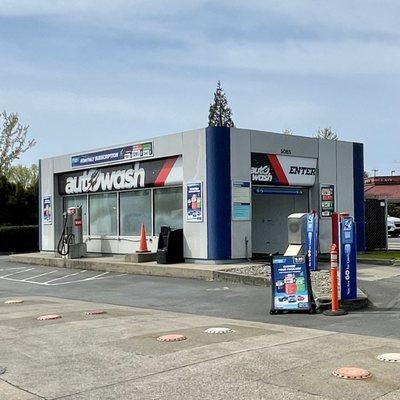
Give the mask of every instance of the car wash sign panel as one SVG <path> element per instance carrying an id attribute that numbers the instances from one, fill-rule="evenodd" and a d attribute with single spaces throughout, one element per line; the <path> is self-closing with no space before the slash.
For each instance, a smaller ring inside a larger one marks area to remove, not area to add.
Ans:
<path id="1" fill-rule="evenodd" d="M 310 278 L 305 256 L 274 256 L 272 260 L 271 271 L 271 280 L 272 296 L 271 311 L 289 310 L 294 311 L 303 311 L 311 309 L 311 291 Z"/>
<path id="2" fill-rule="evenodd" d="M 128 146 L 121 147 L 78 155 L 71 156 L 71 164 L 73 168 L 93 165 L 105 163 L 119 162 L 125 160 L 131 160 L 150 157 L 154 156 L 153 149 L 153 142 L 147 142 L 143 143 L 140 143 Z"/>
<path id="3" fill-rule="evenodd" d="M 71 194 L 93 193 L 120 190 L 128 190 L 138 188 L 182 184 L 183 177 L 182 170 L 182 156 L 176 156 L 162 159 L 124 164 L 116 166 L 89 169 L 71 172 L 60 175 L 58 181 L 59 191 L 60 195 Z"/>
<path id="4" fill-rule="evenodd" d="M 342 300 L 353 300 L 357 299 L 357 267 L 356 265 L 357 261 L 356 242 L 355 237 L 356 233 L 355 228 L 355 223 L 353 217 L 348 216 L 341 219 L 340 224 L 340 292 Z"/>
<path id="5" fill-rule="evenodd" d="M 314 186 L 316 174 L 317 159 L 313 158 L 297 157 L 272 154 L 258 153 L 251 153 L 251 180 L 254 185 L 270 185 L 293 186 Z"/>

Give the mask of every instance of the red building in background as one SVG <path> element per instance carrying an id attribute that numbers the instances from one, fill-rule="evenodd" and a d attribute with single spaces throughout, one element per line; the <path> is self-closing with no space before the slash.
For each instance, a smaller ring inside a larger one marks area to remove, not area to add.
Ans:
<path id="1" fill-rule="evenodd" d="M 389 202 L 393 202 L 400 203 L 400 176 L 380 176 L 378 177 L 374 177 L 366 178 L 364 182 L 364 190 L 365 198 L 385 200 Z"/>

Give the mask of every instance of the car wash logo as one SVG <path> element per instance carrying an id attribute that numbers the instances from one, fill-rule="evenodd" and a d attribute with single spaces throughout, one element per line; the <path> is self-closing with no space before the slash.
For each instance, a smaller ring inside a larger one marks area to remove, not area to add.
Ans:
<path id="1" fill-rule="evenodd" d="M 263 182 L 267 183 L 268 182 L 272 182 L 273 178 L 273 176 L 271 172 L 271 168 L 268 164 L 263 166 L 257 167 L 252 167 L 251 170 L 251 177 L 252 181 Z"/>
<path id="2" fill-rule="evenodd" d="M 77 194 L 90 192 L 120 190 L 129 189 L 145 186 L 145 172 L 144 168 L 140 168 L 138 163 L 135 163 L 133 168 L 113 170 L 108 172 L 95 169 L 84 171 L 82 175 L 76 176 L 70 176 L 66 178 L 65 189 L 65 194 Z"/>
<path id="3" fill-rule="evenodd" d="M 60 195 L 71 194 L 80 194 L 94 192 L 102 192 L 120 190 L 126 190 L 146 187 L 182 184 L 182 157 L 180 156 L 166 158 L 107 167 L 70 172 L 58 176 L 58 186 Z"/>

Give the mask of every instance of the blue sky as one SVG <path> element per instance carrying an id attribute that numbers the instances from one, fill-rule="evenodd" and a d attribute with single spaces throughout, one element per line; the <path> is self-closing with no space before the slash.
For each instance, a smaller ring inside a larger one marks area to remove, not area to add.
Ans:
<path id="1" fill-rule="evenodd" d="M 22 157 L 21 162 L 27 165 L 47 156 L 122 143 L 148 137 L 201 127 L 207 124 L 208 109 L 217 80 L 221 80 L 232 109 L 235 123 L 239 127 L 281 132 L 286 127 L 301 135 L 312 135 L 318 127 L 331 126 L 343 140 L 365 142 L 366 170 L 378 169 L 380 174 L 390 174 L 391 169 L 400 173 L 399 136 L 400 72 L 400 2 L 392 0 L 312 1 L 300 0 L 192 1 L 76 0 L 0 0 L 0 109 L 18 112 L 22 122 L 30 125 L 30 135 L 37 140 L 37 146 Z"/>

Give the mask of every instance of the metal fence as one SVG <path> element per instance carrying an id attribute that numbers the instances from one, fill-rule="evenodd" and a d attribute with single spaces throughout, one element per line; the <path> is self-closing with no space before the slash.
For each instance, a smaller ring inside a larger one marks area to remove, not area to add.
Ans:
<path id="1" fill-rule="evenodd" d="M 387 225 L 387 204 L 386 200 L 372 199 L 365 199 L 365 247 L 367 251 L 370 250 L 387 249 L 388 244 Z"/>

